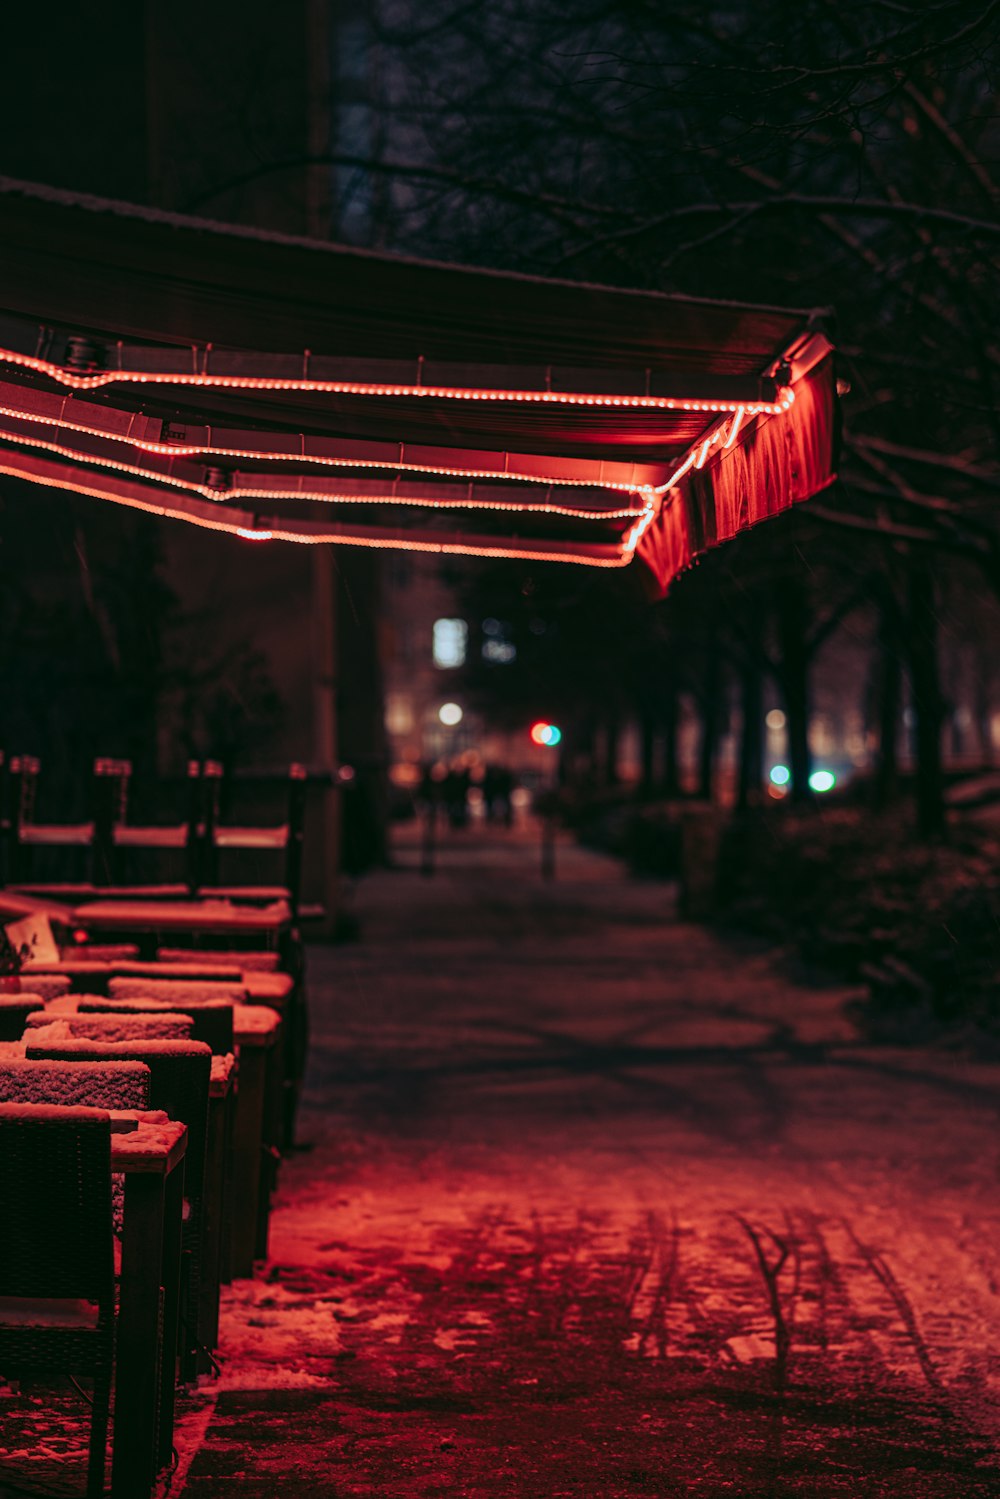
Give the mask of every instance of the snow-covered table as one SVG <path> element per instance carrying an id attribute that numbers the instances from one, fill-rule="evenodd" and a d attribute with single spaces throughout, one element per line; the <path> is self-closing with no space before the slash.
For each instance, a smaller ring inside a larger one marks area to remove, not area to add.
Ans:
<path id="1" fill-rule="evenodd" d="M 216 935 L 252 935 L 265 937 L 274 943 L 291 925 L 291 911 L 287 900 L 276 900 L 259 907 L 239 904 L 220 899 L 186 901 L 120 899 L 87 901 L 75 907 L 74 918 L 81 926 L 93 931 L 128 932 L 138 934 L 182 933 L 193 936 Z"/>

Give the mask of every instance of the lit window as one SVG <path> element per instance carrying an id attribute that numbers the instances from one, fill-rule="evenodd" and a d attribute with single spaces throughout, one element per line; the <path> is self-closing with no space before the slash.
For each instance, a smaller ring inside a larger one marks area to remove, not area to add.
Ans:
<path id="1" fill-rule="evenodd" d="M 459 667 L 465 664 L 468 632 L 467 623 L 463 619 L 443 618 L 435 621 L 433 628 L 433 659 L 435 666 L 446 669 Z"/>
<path id="2" fill-rule="evenodd" d="M 483 642 L 482 656 L 485 661 L 496 664 L 508 664 L 516 659 L 516 648 L 513 643 L 500 639 L 488 639 Z"/>
<path id="3" fill-rule="evenodd" d="M 511 637 L 513 633 L 510 624 L 490 617 L 483 621 L 482 628 L 484 636 L 481 652 L 483 660 L 493 664 L 509 664 L 515 660 L 517 654 L 516 647 Z"/>

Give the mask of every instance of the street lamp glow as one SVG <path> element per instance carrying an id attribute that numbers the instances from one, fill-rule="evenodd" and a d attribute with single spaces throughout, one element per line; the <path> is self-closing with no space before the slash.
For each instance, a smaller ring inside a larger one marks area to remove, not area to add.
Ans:
<path id="1" fill-rule="evenodd" d="M 788 767 L 779 764 L 772 767 L 770 774 L 770 779 L 773 784 L 779 786 L 787 785 L 790 781 L 791 777 L 791 773 Z"/>
<path id="2" fill-rule="evenodd" d="M 464 716 L 461 706 L 453 702 L 447 702 L 440 707 L 438 715 L 440 722 L 447 727 L 457 726 L 462 720 Z"/>
<path id="3" fill-rule="evenodd" d="M 817 770 L 810 775 L 809 782 L 810 787 L 814 792 L 823 793 L 832 790 L 836 782 L 835 774 L 827 770 Z"/>

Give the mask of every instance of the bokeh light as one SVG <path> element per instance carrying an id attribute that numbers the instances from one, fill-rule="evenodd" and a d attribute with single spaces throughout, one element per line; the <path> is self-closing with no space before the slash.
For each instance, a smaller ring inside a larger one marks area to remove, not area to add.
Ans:
<path id="1" fill-rule="evenodd" d="M 532 742 L 539 746 L 554 747 L 561 742 L 562 734 L 558 726 L 544 721 L 534 723 L 530 731 Z"/>
<path id="2" fill-rule="evenodd" d="M 823 793 L 832 790 L 836 782 L 835 774 L 827 770 L 816 770 L 810 775 L 809 782 L 810 787 L 814 792 Z"/>

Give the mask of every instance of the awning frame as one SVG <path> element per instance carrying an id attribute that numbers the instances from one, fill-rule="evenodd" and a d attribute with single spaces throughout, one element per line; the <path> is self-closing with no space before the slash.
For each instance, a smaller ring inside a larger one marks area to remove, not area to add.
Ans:
<path id="1" fill-rule="evenodd" d="M 622 567 L 641 557 L 660 591 L 703 550 L 813 494 L 832 480 L 836 454 L 835 393 L 827 334 L 810 314 L 586 286 L 374 255 L 0 181 L 0 212 L 10 216 L 15 273 L 0 279 L 0 472 L 256 541 L 341 544 Z M 340 351 L 274 347 L 284 325 L 293 340 L 314 304 L 318 329 L 337 329 Z M 121 276 L 124 304 L 109 301 L 108 271 Z M 223 345 L 215 334 L 245 332 L 237 346 Z"/>

